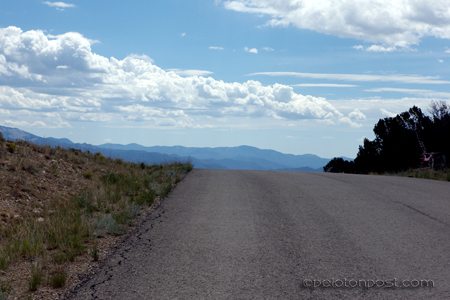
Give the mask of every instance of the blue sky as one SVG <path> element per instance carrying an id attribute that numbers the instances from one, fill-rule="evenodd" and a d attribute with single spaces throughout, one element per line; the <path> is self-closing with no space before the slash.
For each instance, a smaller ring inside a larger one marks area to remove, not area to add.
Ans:
<path id="1" fill-rule="evenodd" d="M 156 145 L 174 145 L 210 147 L 248 145 L 295 154 L 313 153 L 323 157 L 345 156 L 354 158 L 364 137 L 373 138 L 372 128 L 379 119 L 402 112 L 416 104 L 425 111 L 432 100 L 446 100 L 450 97 L 448 64 L 450 60 L 450 7 L 447 0 L 312 1 L 300 0 L 241 0 L 229 1 L 207 0 L 105 1 L 101 0 L 60 2 L 15 0 L 0 2 L 0 125 L 19 128 L 41 136 L 66 137 L 75 142 Z"/>

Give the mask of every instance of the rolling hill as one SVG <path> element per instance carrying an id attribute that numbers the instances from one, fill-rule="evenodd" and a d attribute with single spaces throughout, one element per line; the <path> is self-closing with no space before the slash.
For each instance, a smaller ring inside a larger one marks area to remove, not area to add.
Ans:
<path id="1" fill-rule="evenodd" d="M 55 138 L 45 138 L 37 136 L 19 129 L 0 126 L 0 130 L 6 139 L 13 140 L 20 139 L 40 144 L 44 144 L 56 147 L 73 148 L 93 152 L 100 152 L 104 155 L 114 158 L 121 158 L 127 161 L 134 162 L 144 162 L 150 164 L 163 162 L 180 161 L 184 161 L 190 159 L 196 168 L 217 169 L 237 169 L 260 170 L 280 170 L 321 172 L 323 166 L 327 164 L 330 159 L 324 158 L 311 154 L 298 155 L 286 154 L 273 150 L 264 149 L 248 146 L 207 148 L 175 146 L 156 146 L 148 147 L 137 144 L 131 144 L 125 145 L 108 143 L 96 146 L 84 143 L 74 143 L 66 138 L 59 139 Z"/>

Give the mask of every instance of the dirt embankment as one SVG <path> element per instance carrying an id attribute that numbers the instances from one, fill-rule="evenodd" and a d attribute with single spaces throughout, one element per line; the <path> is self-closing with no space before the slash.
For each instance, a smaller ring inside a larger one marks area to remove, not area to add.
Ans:
<path id="1" fill-rule="evenodd" d="M 153 210 L 170 191 L 192 168 L 190 164 L 177 163 L 161 165 L 134 164 L 104 157 L 101 153 L 92 153 L 19 142 L 0 140 L 0 296 L 8 295 L 10 299 L 57 299 L 69 287 L 77 283 L 82 276 L 91 272 L 132 229 L 139 225 L 148 213 Z"/>

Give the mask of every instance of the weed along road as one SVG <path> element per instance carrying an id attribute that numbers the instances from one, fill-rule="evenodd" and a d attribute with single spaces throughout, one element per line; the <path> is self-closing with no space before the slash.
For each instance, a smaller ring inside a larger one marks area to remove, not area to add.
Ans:
<path id="1" fill-rule="evenodd" d="M 126 240 L 104 264 L 100 270 L 69 296 L 75 299 L 450 299 L 450 183 L 419 179 L 383 176 L 366 176 L 342 174 L 264 171 L 214 170 L 194 169 L 163 202 L 135 234 Z"/>

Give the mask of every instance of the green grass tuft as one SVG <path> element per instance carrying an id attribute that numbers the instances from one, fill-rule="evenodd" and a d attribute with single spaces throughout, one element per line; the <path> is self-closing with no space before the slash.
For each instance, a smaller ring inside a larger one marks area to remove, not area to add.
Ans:
<path id="1" fill-rule="evenodd" d="M 67 274 L 65 270 L 61 268 L 57 268 L 51 275 L 50 280 L 50 285 L 54 288 L 59 288 L 65 286 L 67 277 Z"/>

